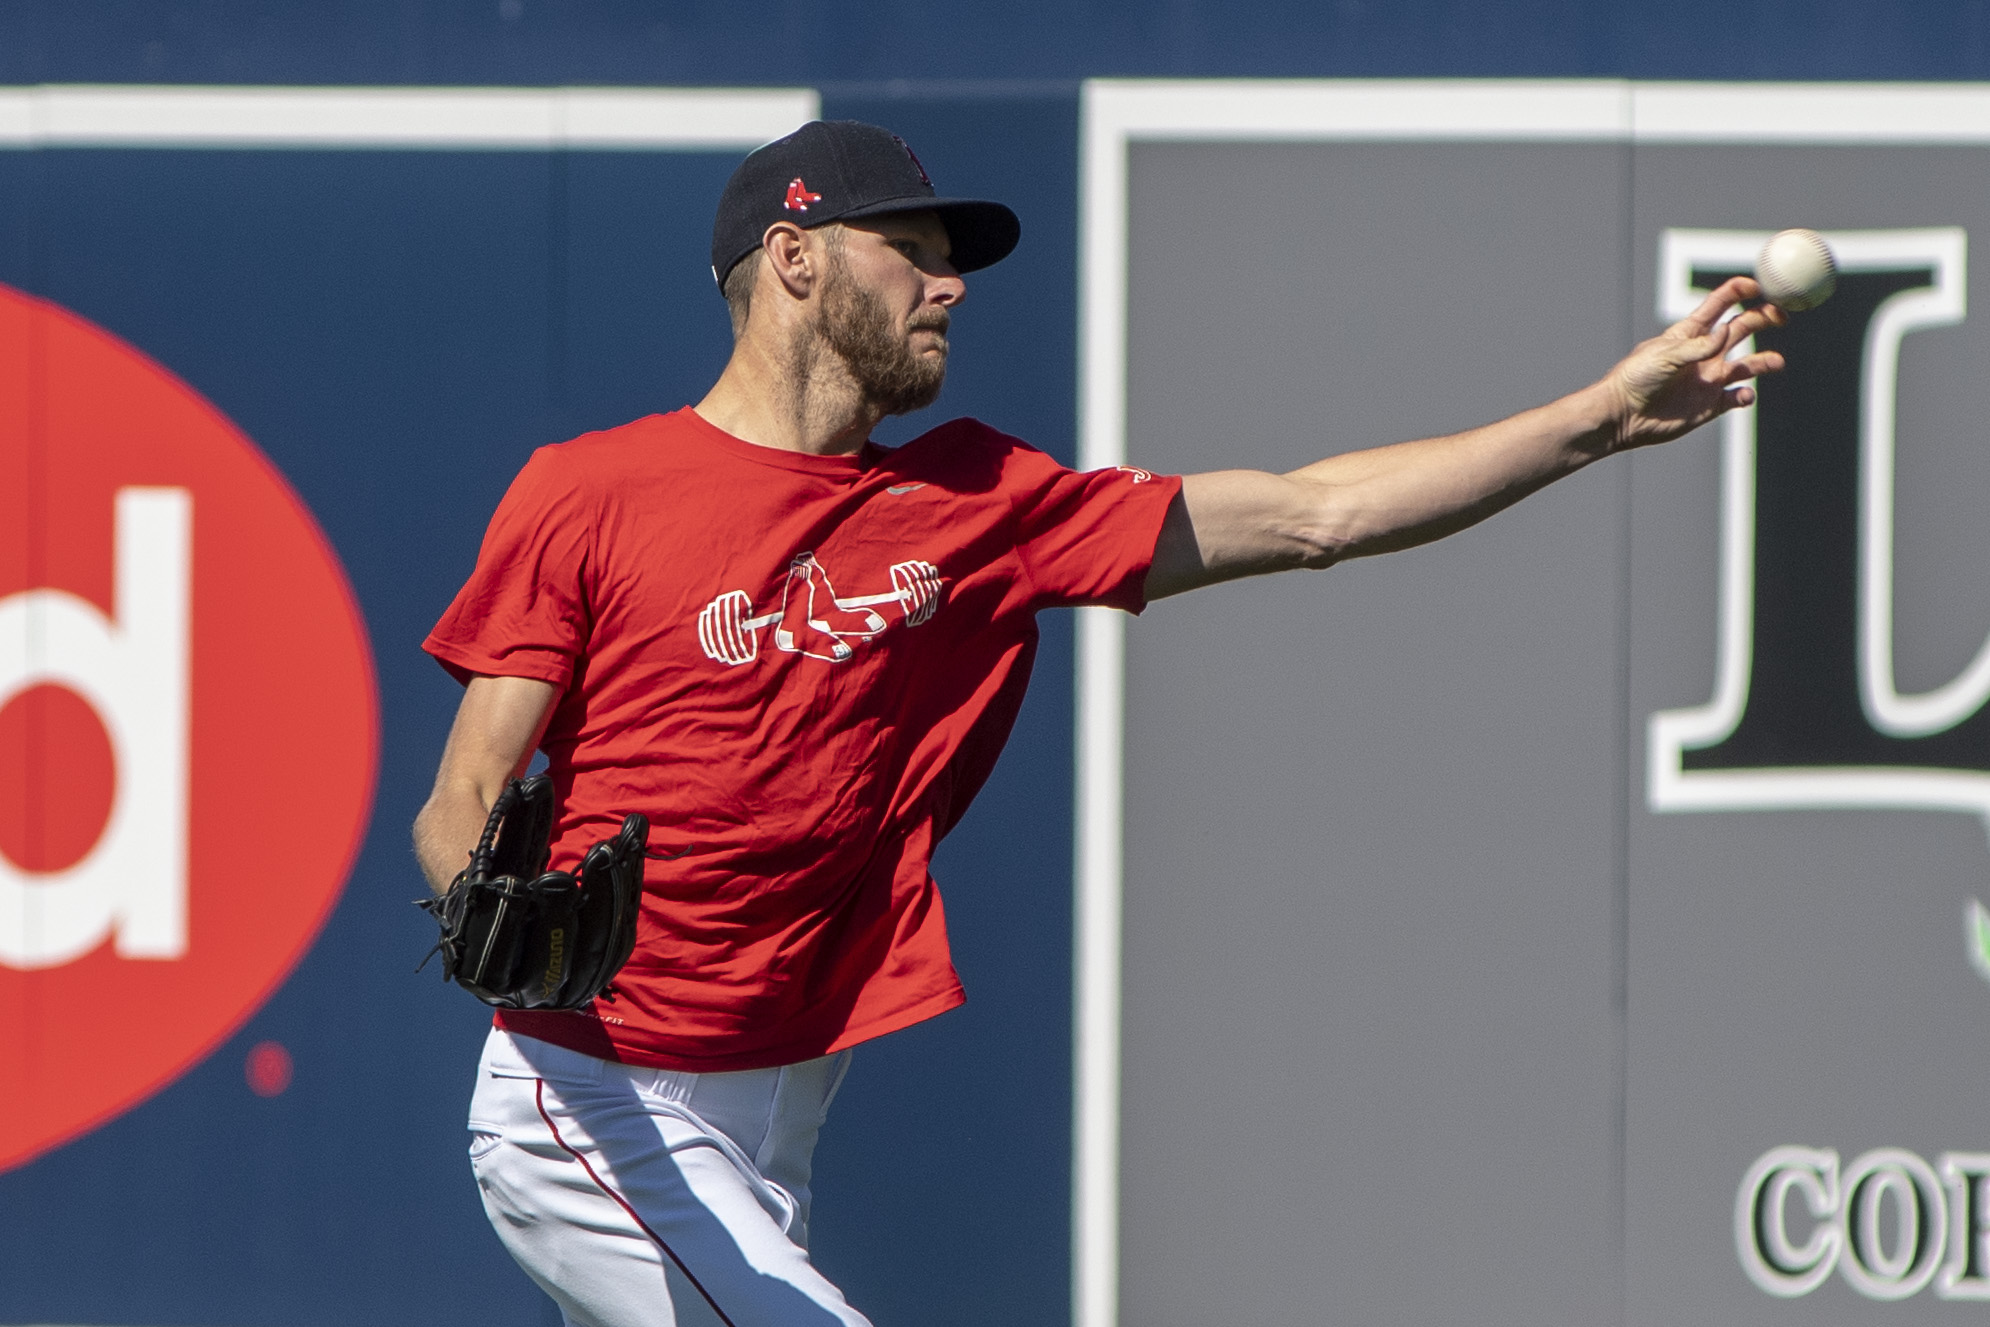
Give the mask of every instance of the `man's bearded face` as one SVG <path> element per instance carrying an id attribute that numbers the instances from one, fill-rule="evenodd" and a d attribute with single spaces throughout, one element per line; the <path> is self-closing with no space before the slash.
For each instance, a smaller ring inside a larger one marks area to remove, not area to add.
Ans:
<path id="1" fill-rule="evenodd" d="M 817 330 L 823 342 L 842 360 L 865 396 L 889 415 L 907 414 L 932 404 L 940 394 L 945 376 L 948 347 L 945 337 L 951 318 L 946 308 L 925 308 L 913 313 L 901 335 L 883 298 L 851 277 L 839 245 L 830 251 Z M 915 352 L 911 345 L 914 334 L 925 330 L 940 334 L 918 338 L 927 346 L 937 343 L 937 354 Z"/>

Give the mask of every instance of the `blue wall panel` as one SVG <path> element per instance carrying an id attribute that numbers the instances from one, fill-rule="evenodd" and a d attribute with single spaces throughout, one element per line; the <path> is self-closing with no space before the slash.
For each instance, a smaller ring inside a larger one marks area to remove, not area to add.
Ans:
<path id="1" fill-rule="evenodd" d="M 704 265 L 711 205 L 734 158 L 726 154 L 56 151 L 7 154 L 0 280 L 55 300 L 143 348 L 196 386 L 265 448 L 324 524 L 360 596 L 380 668 L 384 754 L 375 817 L 360 863 L 326 932 L 291 980 L 234 1040 L 150 1103 L 0 1179 L 0 1321 L 191 1323 L 541 1323 L 550 1307 L 506 1259 L 484 1222 L 463 1156 L 462 1118 L 485 1011 L 412 967 L 427 939 L 405 828 L 426 791 L 458 691 L 417 645 L 470 566 L 485 518 L 531 447 L 697 399 L 724 361 L 727 318 Z M 1011 755 L 939 862 L 971 1005 L 939 1022 L 865 1049 L 825 1140 L 818 1225 L 822 1261 L 879 1320 L 1058 1321 L 1068 1281 L 1070 632 L 1057 617 Z M 974 280 L 947 398 L 928 418 L 890 424 L 895 439 L 954 413 L 973 413 L 1071 456 L 1075 102 L 839 98 L 827 113 L 881 119 L 911 138 L 946 187 L 1012 199 L 1030 235 L 1016 260 Z M 297 1061 L 291 1090 L 266 1101 L 244 1083 L 246 1048 L 271 1038 Z M 977 150 L 992 123 L 1003 150 Z"/>
<path id="2" fill-rule="evenodd" d="M 261 0 L 45 0 L 0 7 L 0 83 L 45 81 L 833 84 L 852 80 L 1075 79 L 1091 76 L 1623 76 L 1647 78 L 1980 78 L 1990 74 L 1990 20 L 1982 0 L 1781 0 L 1709 10 L 1601 0 L 1095 0 L 944 6 L 877 0 L 841 4 L 796 0 L 749 10 L 708 0 Z"/>
<path id="3" fill-rule="evenodd" d="M 367 844 L 337 912 L 296 975 L 234 1041 L 152 1103 L 0 1180 L 7 1231 L 0 1281 L 0 1318 L 116 1322 L 351 1322 L 355 1317 L 538 1322 L 528 1286 L 486 1235 L 461 1156 L 461 1111 L 483 1018 L 473 1002 L 408 974 L 424 943 L 405 825 L 427 788 L 455 686 L 415 647 L 471 560 L 482 521 L 527 451 L 564 428 L 550 393 L 552 164 L 543 154 L 35 153 L 35 255 L 0 255 L 0 278 L 65 305 L 130 340 L 188 379 L 261 444 L 313 509 L 347 566 L 374 641 L 382 696 L 382 776 Z M 245 1048 L 266 1037 L 285 1043 L 296 1059 L 295 1085 L 272 1101 L 251 1094 L 242 1077 Z M 441 1282 L 428 1258 L 462 1259 L 478 1273 Z M 95 1249 L 92 1275 L 75 1276 L 66 1254 Z"/>

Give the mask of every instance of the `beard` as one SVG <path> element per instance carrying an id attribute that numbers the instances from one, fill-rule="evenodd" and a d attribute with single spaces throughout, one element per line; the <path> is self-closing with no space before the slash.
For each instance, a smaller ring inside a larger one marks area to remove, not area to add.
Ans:
<path id="1" fill-rule="evenodd" d="M 863 396 L 886 415 L 902 415 L 931 405 L 940 395 L 946 370 L 947 344 L 945 336 L 951 317 L 944 308 L 920 311 L 909 319 L 903 336 L 894 329 L 892 317 L 880 296 L 851 280 L 839 257 L 832 259 L 816 331 L 821 343 L 841 360 Z M 928 330 L 940 333 L 939 355 L 933 359 L 914 353 L 909 344 L 913 331 Z"/>

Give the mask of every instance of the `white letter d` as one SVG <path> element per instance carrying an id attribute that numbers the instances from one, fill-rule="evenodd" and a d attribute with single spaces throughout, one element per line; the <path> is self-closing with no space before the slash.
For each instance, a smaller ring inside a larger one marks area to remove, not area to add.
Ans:
<path id="1" fill-rule="evenodd" d="M 83 858 L 61 871 L 30 874 L 0 855 L 0 963 L 20 970 L 63 965 L 86 955 L 114 933 L 116 955 L 128 959 L 178 959 L 187 950 L 188 720 L 192 501 L 185 489 L 126 487 L 115 494 L 115 621 L 87 601 L 61 590 L 35 589 L 0 598 L 0 706 L 31 687 L 51 683 L 75 691 L 92 705 L 110 737 L 116 772 L 114 798 L 102 835 Z"/>

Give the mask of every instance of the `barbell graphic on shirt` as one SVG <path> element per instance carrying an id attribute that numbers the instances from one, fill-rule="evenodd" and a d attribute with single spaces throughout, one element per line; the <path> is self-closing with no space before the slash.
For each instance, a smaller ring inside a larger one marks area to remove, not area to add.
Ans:
<path id="1" fill-rule="evenodd" d="M 811 551 L 794 557 L 783 584 L 782 605 L 775 611 L 754 616 L 752 598 L 742 589 L 721 593 L 698 614 L 699 643 L 707 657 L 732 667 L 757 660 L 762 629 L 773 625 L 776 649 L 833 662 L 843 662 L 854 654 L 853 642 L 875 637 L 889 625 L 877 608 L 895 604 L 906 627 L 916 627 L 931 619 L 943 603 L 945 584 L 937 567 L 923 559 L 898 563 L 888 568 L 892 589 L 885 593 L 848 597 L 837 597 L 827 572 Z"/>

